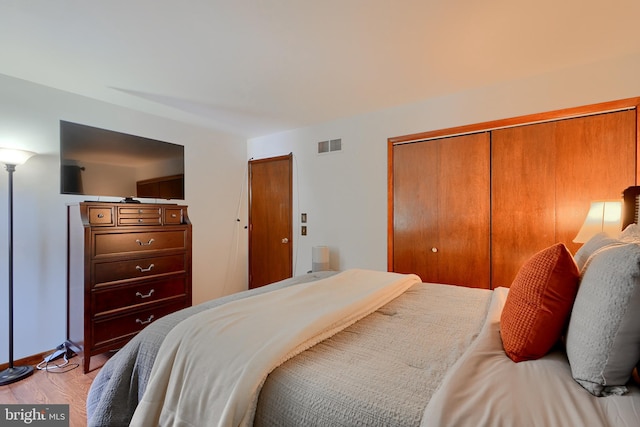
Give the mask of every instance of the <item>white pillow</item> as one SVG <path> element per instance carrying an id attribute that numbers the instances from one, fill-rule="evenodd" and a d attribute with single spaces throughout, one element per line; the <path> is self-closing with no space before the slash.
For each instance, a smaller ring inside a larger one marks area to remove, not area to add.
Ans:
<path id="1" fill-rule="evenodd" d="M 607 234 L 602 232 L 595 235 L 580 247 L 573 257 L 581 273 L 587 263 L 588 259 L 598 250 L 608 245 L 619 243 L 617 239 L 612 238 Z"/>
<path id="2" fill-rule="evenodd" d="M 632 243 L 604 246 L 592 255 L 585 269 L 572 311 L 566 341 L 566 350 L 574 379 L 595 396 L 602 396 L 627 393 L 626 385 L 635 366 L 640 359 L 640 245 Z"/>
<path id="3" fill-rule="evenodd" d="M 640 243 L 640 227 L 638 224 L 632 223 L 623 230 L 620 235 L 619 240 L 630 243 Z"/>

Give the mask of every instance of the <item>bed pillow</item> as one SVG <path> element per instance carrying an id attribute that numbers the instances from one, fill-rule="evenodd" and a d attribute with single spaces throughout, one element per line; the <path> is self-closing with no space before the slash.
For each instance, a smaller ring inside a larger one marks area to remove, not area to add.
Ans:
<path id="1" fill-rule="evenodd" d="M 576 263 L 580 271 L 582 272 L 589 258 L 597 251 L 603 247 L 620 242 L 616 239 L 611 237 L 607 234 L 602 232 L 595 235 L 581 246 L 576 253 L 574 257 Z"/>
<path id="2" fill-rule="evenodd" d="M 500 320 L 500 332 L 505 352 L 514 362 L 537 359 L 545 355 L 561 337 L 566 326 L 579 283 L 579 270 L 572 256 L 564 244 L 559 243 L 537 253 L 523 265 L 511 285 Z"/>
<path id="3" fill-rule="evenodd" d="M 640 245 L 632 243 L 603 247 L 592 256 L 582 276 L 581 283 L 571 315 L 566 340 L 566 350 L 574 379 L 595 396 L 603 396 L 624 394 L 627 390 L 625 385 L 629 380 L 633 370 L 640 359 Z"/>
<path id="4" fill-rule="evenodd" d="M 624 242 L 633 243 L 640 243 L 640 226 L 634 223 L 632 223 L 625 228 L 621 233 L 619 239 Z"/>

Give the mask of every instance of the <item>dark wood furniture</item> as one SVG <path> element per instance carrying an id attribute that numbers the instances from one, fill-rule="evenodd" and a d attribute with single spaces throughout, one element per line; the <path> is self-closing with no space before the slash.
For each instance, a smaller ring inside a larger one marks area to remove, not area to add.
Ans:
<path id="1" fill-rule="evenodd" d="M 423 281 L 485 287 L 509 286 L 523 263 L 537 252 L 557 242 L 564 242 L 573 253 L 580 247 L 573 241 L 593 200 L 618 198 L 623 189 L 638 182 L 637 154 L 639 149 L 638 114 L 639 98 L 624 100 L 455 128 L 403 136 L 389 139 L 389 179 L 388 271 L 419 274 Z M 478 139 L 489 138 L 488 148 L 478 149 Z M 484 262 L 488 268 L 477 268 Z"/>
<path id="2" fill-rule="evenodd" d="M 164 204 L 133 204 L 85 202 L 78 205 L 68 205 L 68 263 L 67 284 L 68 288 L 67 337 L 70 344 L 84 353 L 83 368 L 85 373 L 89 371 L 91 356 L 120 348 L 148 324 L 167 314 L 189 306 L 192 302 L 191 279 L 192 228 L 187 213 L 187 206 Z"/>
<path id="3" fill-rule="evenodd" d="M 178 175 L 167 176 L 138 181 L 136 183 L 136 197 L 163 199 L 180 199 L 184 197 L 184 177 L 183 173 Z"/>
<path id="4" fill-rule="evenodd" d="M 622 231 L 629 225 L 633 223 L 638 223 L 640 206 L 640 186 L 632 186 L 627 188 L 623 192 L 623 196 L 624 204 L 623 202 L 622 223 Z"/>

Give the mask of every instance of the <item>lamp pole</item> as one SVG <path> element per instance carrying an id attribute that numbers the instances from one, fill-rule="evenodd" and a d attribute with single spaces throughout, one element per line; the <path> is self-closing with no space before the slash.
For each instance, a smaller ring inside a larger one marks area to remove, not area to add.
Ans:
<path id="1" fill-rule="evenodd" d="M 8 245 L 8 286 L 9 296 L 8 300 L 9 306 L 9 364 L 8 368 L 0 372 L 0 385 L 6 385 L 20 380 L 33 374 L 33 367 L 29 366 L 14 366 L 13 353 L 13 174 L 15 170 L 15 164 L 6 163 L 6 169 L 9 174 L 8 185 Z"/>
<path id="2" fill-rule="evenodd" d="M 8 270 L 9 310 L 9 368 L 14 370 L 13 351 L 13 176 L 15 169 L 15 165 L 6 164 L 6 169 L 8 173 L 8 253 Z"/>

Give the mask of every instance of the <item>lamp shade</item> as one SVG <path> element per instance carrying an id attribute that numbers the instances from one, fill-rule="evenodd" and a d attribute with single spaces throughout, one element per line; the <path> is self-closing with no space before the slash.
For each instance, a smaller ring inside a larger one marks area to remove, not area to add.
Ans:
<path id="1" fill-rule="evenodd" d="M 31 157 L 36 154 L 34 152 L 16 149 L 4 148 L 0 148 L 0 164 L 16 165 L 20 165 L 24 163 Z"/>
<path id="2" fill-rule="evenodd" d="M 591 206 L 583 224 L 573 242 L 578 243 L 585 243 L 592 237 L 600 232 L 604 232 L 613 237 L 620 233 L 621 227 L 622 201 L 617 200 L 601 200 L 591 202 Z"/>
<path id="3" fill-rule="evenodd" d="M 326 271 L 330 270 L 330 252 L 329 247 L 325 246 L 313 246 L 312 249 L 312 272 Z"/>

